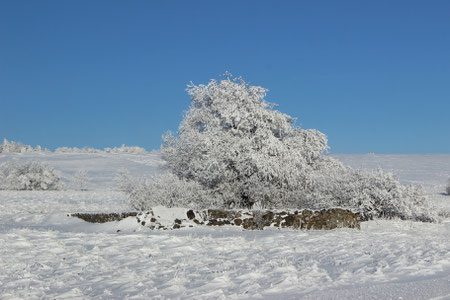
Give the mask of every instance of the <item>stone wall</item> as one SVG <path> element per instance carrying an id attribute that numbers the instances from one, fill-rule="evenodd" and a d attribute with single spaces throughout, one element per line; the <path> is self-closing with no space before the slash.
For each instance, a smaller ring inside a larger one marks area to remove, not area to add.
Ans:
<path id="1" fill-rule="evenodd" d="M 137 222 L 143 226 L 153 229 L 166 230 L 187 227 L 202 226 L 238 226 L 248 230 L 259 230 L 267 227 L 278 228 L 310 229 L 321 230 L 328 230 L 338 228 L 360 228 L 360 215 L 349 210 L 337 208 L 316 211 L 308 210 L 287 211 L 233 210 L 216 209 L 202 210 L 190 210 L 177 208 L 171 209 L 158 207 L 143 213 L 101 214 L 72 214 L 72 216 L 77 217 L 89 222 L 93 222 L 102 223 L 108 221 L 117 221 L 123 218 L 130 216 L 136 217 Z"/>
<path id="2" fill-rule="evenodd" d="M 126 213 L 76 213 L 68 215 L 69 216 L 76 217 L 90 223 L 103 223 L 115 221 L 119 221 L 123 219 L 131 216 L 134 217 L 138 215 L 138 213 L 136 212 L 128 212 Z"/>
<path id="3" fill-rule="evenodd" d="M 194 223 L 204 224 L 208 226 L 214 226 L 229 225 L 240 226 L 245 229 L 255 230 L 256 229 L 262 229 L 266 227 L 302 229 L 331 229 L 347 227 L 350 228 L 360 228 L 360 221 L 359 214 L 346 210 L 337 208 L 317 211 L 306 210 L 298 211 L 251 211 L 245 210 L 241 211 L 227 210 L 209 210 L 197 212 L 197 217 L 194 211 L 191 210 L 187 212 L 188 218 L 194 221 Z"/>

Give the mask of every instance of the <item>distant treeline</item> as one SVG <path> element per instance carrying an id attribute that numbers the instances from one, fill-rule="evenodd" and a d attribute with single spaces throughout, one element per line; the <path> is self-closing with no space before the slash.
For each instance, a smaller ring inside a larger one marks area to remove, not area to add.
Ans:
<path id="1" fill-rule="evenodd" d="M 122 145 L 121 147 L 117 147 L 111 148 L 107 147 L 102 150 L 93 148 L 85 147 L 81 148 L 73 147 L 64 147 L 56 148 L 54 152 L 57 153 L 124 153 L 143 154 L 148 152 L 144 148 L 136 146 L 128 146 Z M 39 152 L 51 152 L 49 149 L 43 148 L 39 145 L 33 148 L 33 147 L 29 145 L 25 145 L 19 142 L 9 141 L 5 138 L 3 142 L 0 146 L 0 153 L 16 153 Z"/>

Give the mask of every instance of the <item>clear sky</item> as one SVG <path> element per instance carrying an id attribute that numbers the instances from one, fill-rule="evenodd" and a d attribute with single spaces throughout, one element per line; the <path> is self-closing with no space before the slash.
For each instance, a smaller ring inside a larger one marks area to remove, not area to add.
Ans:
<path id="1" fill-rule="evenodd" d="M 60 146 L 104 148 L 108 146 L 137 145 L 150 149 L 159 149 L 162 134 L 167 130 L 176 130 L 190 99 L 184 90 L 189 82 L 204 83 L 227 71 L 252 83 L 269 89 L 268 100 L 279 104 L 279 110 L 297 117 L 302 128 L 315 128 L 328 135 L 332 153 L 450 153 L 450 1 L 230 1 L 109 1 L 90 0 L 44 1 L 0 0 L 0 137 L 53 149 Z"/>

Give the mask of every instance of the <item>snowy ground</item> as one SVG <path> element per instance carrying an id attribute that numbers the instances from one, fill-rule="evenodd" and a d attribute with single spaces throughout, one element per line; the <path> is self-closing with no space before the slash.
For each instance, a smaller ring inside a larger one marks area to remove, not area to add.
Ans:
<path id="1" fill-rule="evenodd" d="M 121 193 L 113 190 L 117 170 L 126 169 L 132 174 L 150 176 L 160 171 L 161 163 L 156 152 L 146 155 L 120 154 L 29 154 L 0 154 L 0 162 L 13 159 L 37 159 L 53 165 L 60 173 L 68 190 L 72 187 L 72 178 L 77 169 L 85 168 L 91 178 L 87 192 L 64 191 L 58 192 L 22 192 L 0 191 L 0 299 L 151 299 L 181 298 L 195 299 L 450 299 L 450 218 L 438 224 L 398 221 L 374 221 L 362 223 L 362 230 L 343 229 L 328 231 L 305 231 L 283 230 L 243 231 L 238 228 L 188 228 L 171 231 L 152 231 L 139 227 L 133 218 L 104 224 L 89 224 L 66 215 L 70 212 L 95 211 L 113 212 L 127 210 L 126 198 Z M 450 155 L 335 155 L 343 162 L 355 167 L 374 168 L 380 167 L 397 173 L 400 180 L 406 183 L 421 183 L 440 211 L 450 212 L 450 197 L 444 195 L 446 181 L 450 174 Z"/>

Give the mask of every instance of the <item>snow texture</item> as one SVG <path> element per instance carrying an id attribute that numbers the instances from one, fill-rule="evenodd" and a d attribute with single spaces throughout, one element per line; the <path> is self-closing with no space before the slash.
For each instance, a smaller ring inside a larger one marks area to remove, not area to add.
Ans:
<path id="1" fill-rule="evenodd" d="M 125 195 L 112 189 L 117 171 L 123 169 L 135 176 L 150 176 L 161 172 L 162 163 L 157 153 L 142 155 L 114 154 L 10 153 L 0 153 L 0 162 L 15 160 L 34 159 L 52 165 L 61 175 L 63 181 L 70 182 L 77 170 L 84 169 L 91 175 L 87 191 L 0 191 L 0 299 L 7 299 L 257 299 L 450 299 L 450 218 L 440 223 L 428 223 L 394 220 L 383 220 L 363 222 L 361 230 L 341 229 L 326 231 L 265 230 L 259 231 L 245 231 L 231 227 L 209 228 L 186 228 L 174 231 L 151 231 L 139 225 L 134 218 L 103 224 L 91 224 L 66 215 L 72 212 L 120 212 L 129 209 Z M 449 175 L 450 155 L 335 155 L 348 165 L 373 169 L 381 167 L 395 172 L 402 183 L 422 183 L 427 194 L 442 212 L 450 212 L 448 197 L 443 195 Z M 165 216 L 164 208 L 158 208 L 158 214 Z"/>

